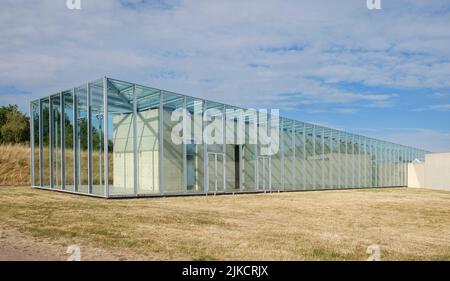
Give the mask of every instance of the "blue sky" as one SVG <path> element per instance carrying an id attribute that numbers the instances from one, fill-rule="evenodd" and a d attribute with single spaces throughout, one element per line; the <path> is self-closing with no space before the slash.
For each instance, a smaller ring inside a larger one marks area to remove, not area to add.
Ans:
<path id="1" fill-rule="evenodd" d="M 0 104 L 16 103 L 27 112 L 29 100 L 105 76 L 111 77 L 236 105 L 257 108 L 268 107 L 280 109 L 280 115 L 434 151 L 450 151 L 450 1 L 382 1 L 382 10 L 367 10 L 366 0 L 324 1 L 190 0 L 149 1 L 143 0 L 81 0 L 82 10 L 70 10 L 66 8 L 66 0 L 3 0 L 0 14 Z"/>

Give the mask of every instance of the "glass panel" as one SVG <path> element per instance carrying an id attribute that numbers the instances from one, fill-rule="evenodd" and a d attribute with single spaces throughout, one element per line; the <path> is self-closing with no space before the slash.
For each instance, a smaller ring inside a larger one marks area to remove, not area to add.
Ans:
<path id="1" fill-rule="evenodd" d="M 271 158 L 266 156 L 261 156 L 259 157 L 258 158 L 258 190 L 261 191 L 270 191 L 271 189 L 271 183 L 270 179 L 271 169 Z"/>
<path id="2" fill-rule="evenodd" d="M 336 131 L 333 130 L 331 134 L 332 142 L 331 156 L 330 160 L 331 164 L 332 184 L 332 188 L 340 188 L 339 182 L 340 176 L 340 164 L 341 166 L 340 160 L 341 162 L 340 145 L 339 139 L 340 132 Z"/>
<path id="3" fill-rule="evenodd" d="M 186 126 L 188 131 L 190 130 L 188 141 L 189 142 L 186 146 L 187 191 L 193 193 L 200 192 L 204 192 L 204 145 L 202 139 L 203 121 L 203 101 L 189 97 L 186 97 L 186 108 L 190 118 L 188 118 Z"/>
<path id="4" fill-rule="evenodd" d="M 294 185 L 295 190 L 299 190 L 304 189 L 305 179 L 305 159 L 304 161 L 305 154 L 305 150 L 304 152 L 305 147 L 304 132 L 304 124 L 300 122 L 295 122 L 295 159 L 295 171 L 294 169 L 295 177 L 295 187 Z"/>
<path id="5" fill-rule="evenodd" d="M 42 173 L 42 187 L 50 187 L 50 151 L 49 147 L 50 147 L 49 124 L 49 102 L 48 98 L 41 101 L 42 110 L 41 115 L 42 141 L 42 155 L 41 159 L 42 161 L 41 165 Z"/>
<path id="6" fill-rule="evenodd" d="M 51 119 L 52 125 L 52 136 L 51 140 L 52 148 L 52 165 L 53 171 L 52 175 L 53 179 L 53 188 L 60 189 L 62 185 L 61 158 L 62 153 L 61 150 L 61 109 L 60 94 L 51 97 L 52 107 L 52 121 Z"/>
<path id="7" fill-rule="evenodd" d="M 103 79 L 102 79 L 90 84 L 90 88 L 91 124 L 91 132 L 92 162 L 92 194 L 105 195 L 104 184 L 104 130 L 103 126 L 104 116 L 103 82 Z"/>
<path id="8" fill-rule="evenodd" d="M 280 117 L 279 130 L 278 151 L 270 156 L 272 165 L 271 174 L 271 183 L 270 190 L 283 190 L 283 168 L 284 170 L 283 163 L 283 144 L 285 135 L 283 132 L 283 125 L 284 119 Z M 272 128 L 270 123 L 267 127 L 267 120 L 262 120 L 261 114 L 258 122 L 260 122 L 259 126 L 259 130 L 269 130 L 265 133 L 268 137 Z M 263 146 L 260 141 L 259 147 L 260 151 L 261 156 L 261 146 Z M 269 116 L 269 121 L 271 121 L 271 116 Z M 275 142 L 275 139 L 271 139 L 271 141 Z M 261 141 L 261 139 L 258 140 Z"/>
<path id="9" fill-rule="evenodd" d="M 240 167 L 239 163 L 240 155 L 240 148 L 237 140 L 238 130 L 238 120 L 239 120 L 241 111 L 238 109 L 233 107 L 227 106 L 226 109 L 226 174 L 226 191 L 233 192 L 239 191 L 239 185 Z"/>
<path id="10" fill-rule="evenodd" d="M 378 142 L 377 145 L 377 151 L 378 155 L 377 160 L 377 186 L 380 187 L 384 186 L 383 175 L 383 160 L 384 158 L 382 145 L 384 144 L 382 142 Z"/>
<path id="11" fill-rule="evenodd" d="M 137 108 L 136 125 L 137 129 L 136 133 L 137 139 L 137 160 L 138 166 L 137 170 L 138 190 L 138 194 L 152 194 L 159 193 L 159 157 L 160 153 L 159 148 L 159 116 L 160 94 L 159 90 L 137 86 L 136 87 L 136 96 Z"/>
<path id="12" fill-rule="evenodd" d="M 355 167 L 354 163 L 353 150 L 353 135 L 351 134 L 347 134 L 347 166 L 346 164 L 347 172 L 346 170 L 347 178 L 347 188 L 353 188 L 354 186 Z"/>
<path id="13" fill-rule="evenodd" d="M 134 194 L 134 161 L 133 144 L 134 132 L 133 128 L 134 124 L 133 111 L 133 84 L 128 84 L 113 80 L 108 79 L 108 160 L 108 175 L 109 191 L 110 195 L 130 195 Z"/>
<path id="14" fill-rule="evenodd" d="M 366 138 L 362 138 L 361 151 L 362 149 L 362 160 L 363 170 L 362 187 L 370 187 L 369 180 L 370 176 L 369 172 L 370 162 L 371 164 L 370 157 L 368 143 L 368 139 Z"/>
<path id="15" fill-rule="evenodd" d="M 223 125 L 224 125 L 223 119 L 224 109 L 224 105 L 219 103 L 207 102 L 207 109 L 205 113 L 205 128 L 207 139 L 207 152 L 223 152 L 223 140 L 224 142 L 223 135 L 224 129 Z"/>
<path id="16" fill-rule="evenodd" d="M 32 184 L 34 186 L 40 186 L 40 163 L 39 156 L 40 152 L 39 139 L 40 126 L 39 125 L 39 117 L 40 113 L 39 106 L 39 101 L 36 101 L 32 103 L 31 108 L 32 112 L 33 132 L 33 146 L 34 152 L 32 156 L 33 156 L 33 172 L 34 176 Z"/>
<path id="17" fill-rule="evenodd" d="M 265 172 L 264 165 L 264 158 L 262 157 L 258 157 L 257 163 L 258 167 L 257 170 L 258 182 L 257 180 L 258 186 L 258 190 L 263 191 L 265 188 L 265 179 L 264 170 Z"/>
<path id="18" fill-rule="evenodd" d="M 339 158 L 338 160 L 340 168 L 339 179 L 339 187 L 342 188 L 348 188 L 348 183 L 347 179 L 348 177 L 347 173 L 348 169 L 347 160 L 347 136 L 344 132 L 340 132 L 340 149 Z"/>
<path id="19" fill-rule="evenodd" d="M 292 121 L 284 119 L 283 124 L 283 129 L 282 131 L 284 135 L 283 138 L 283 146 L 282 146 L 284 155 L 283 159 L 284 165 L 284 190 L 293 190 L 293 178 L 294 174 L 293 173 L 294 159 L 293 140 Z"/>
<path id="20" fill-rule="evenodd" d="M 222 154 L 217 154 L 216 163 L 216 169 L 217 176 L 216 180 L 217 182 L 217 191 L 219 192 L 223 192 L 224 190 L 224 155 Z"/>
<path id="21" fill-rule="evenodd" d="M 359 136 L 353 136 L 353 160 L 354 164 L 353 170 L 354 174 L 353 181 L 353 187 L 356 188 L 360 187 L 360 178 L 361 170 L 359 144 Z"/>
<path id="22" fill-rule="evenodd" d="M 215 166 L 216 162 L 215 154 L 213 153 L 208 153 L 208 192 L 211 193 L 215 193 L 216 191 L 216 164 Z"/>
<path id="23" fill-rule="evenodd" d="M 306 175 L 305 173 L 306 183 L 306 189 L 314 189 L 314 143 L 313 126 L 308 124 L 307 123 L 305 128 L 306 140 L 306 160 L 305 167 Z"/>
<path id="24" fill-rule="evenodd" d="M 182 110 L 184 105 L 184 96 L 179 95 L 168 92 L 164 92 L 163 95 L 163 128 L 162 128 L 164 140 L 163 145 L 163 175 L 164 193 L 179 193 L 184 192 L 183 150 L 183 144 L 181 138 L 178 143 L 177 143 L 172 140 L 172 131 L 183 128 L 183 122 L 182 118 L 174 121 L 172 119 L 172 113 L 177 110 Z"/>
<path id="25" fill-rule="evenodd" d="M 257 129 L 256 115 L 255 111 L 247 110 L 244 114 L 243 118 L 244 118 L 245 137 L 244 142 L 245 142 L 242 148 L 243 167 L 242 168 L 243 180 L 242 185 L 244 191 L 254 191 L 256 187 L 256 168 L 257 164 L 256 160 L 257 154 Z"/>
<path id="26" fill-rule="evenodd" d="M 76 179 L 77 183 L 77 191 L 83 193 L 88 193 L 88 144 L 87 140 L 88 136 L 87 111 L 87 93 L 86 86 L 82 86 L 75 89 L 77 112 L 76 128 L 77 134 L 76 150 L 77 164 L 77 175 Z"/>
<path id="27" fill-rule="evenodd" d="M 330 161 L 331 155 L 330 157 L 331 149 L 330 151 L 331 139 L 331 130 L 327 128 L 324 128 L 323 135 L 323 157 L 322 164 L 323 172 L 322 170 L 324 188 L 331 188 L 331 180 L 330 175 L 331 177 Z"/>
<path id="28" fill-rule="evenodd" d="M 63 93 L 64 105 L 64 125 L 65 161 L 65 190 L 71 191 L 75 191 L 74 184 L 74 150 L 73 141 L 74 137 L 73 130 L 74 132 L 73 101 L 72 91 L 67 91 Z"/>
<path id="29" fill-rule="evenodd" d="M 323 176 L 322 172 L 323 164 L 322 166 L 323 160 L 323 138 L 322 140 L 323 132 L 323 128 L 315 126 L 315 154 L 314 158 L 315 168 L 314 172 L 315 178 L 315 184 L 314 188 L 317 189 L 322 189 L 323 187 L 323 180 L 322 176 Z"/>

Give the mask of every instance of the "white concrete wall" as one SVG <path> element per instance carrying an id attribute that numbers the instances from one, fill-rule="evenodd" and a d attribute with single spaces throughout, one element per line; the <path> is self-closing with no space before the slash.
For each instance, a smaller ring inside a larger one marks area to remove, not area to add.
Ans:
<path id="1" fill-rule="evenodd" d="M 136 118 L 137 139 L 138 185 L 138 193 L 155 193 L 159 192 L 159 156 L 158 119 L 158 110 L 148 110 L 140 112 L 138 118 Z M 114 116 L 113 121 L 113 178 L 113 183 L 110 189 L 112 194 L 129 194 L 134 192 L 134 170 L 132 129 L 131 122 L 131 115 L 123 115 Z"/>
<path id="2" fill-rule="evenodd" d="M 413 187 L 424 188 L 450 190 L 450 153 L 432 153 L 426 155 L 424 163 L 412 163 L 408 165 L 408 187 Z"/>
<path id="3" fill-rule="evenodd" d="M 408 187 L 410 187 L 421 188 L 425 186 L 424 179 L 425 181 L 425 163 L 409 163 L 408 166 Z"/>

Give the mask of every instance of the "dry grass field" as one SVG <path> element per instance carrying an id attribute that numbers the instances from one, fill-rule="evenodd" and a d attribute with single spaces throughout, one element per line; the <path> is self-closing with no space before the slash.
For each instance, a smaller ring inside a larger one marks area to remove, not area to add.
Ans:
<path id="1" fill-rule="evenodd" d="M 21 186 L 30 185 L 30 148 L 28 144 L 21 145 L 19 144 L 8 145 L 0 144 L 0 186 Z M 67 172 L 66 173 L 66 178 L 67 182 L 73 182 L 73 150 L 66 149 L 65 154 Z M 43 153 L 45 169 L 44 174 L 45 182 L 47 183 L 50 177 L 49 173 L 50 157 L 48 147 L 44 147 Z M 86 166 L 88 156 L 87 151 L 82 151 L 80 154 L 83 171 L 81 181 L 83 184 L 87 183 L 87 164 Z M 100 171 L 98 165 L 94 165 L 93 176 L 93 183 L 98 185 L 100 176 L 99 175 Z M 97 151 L 93 151 L 93 163 L 99 163 L 100 155 Z M 36 161 L 35 171 L 36 175 L 36 181 L 39 182 L 39 172 L 38 168 L 39 162 Z M 109 177 L 111 183 L 113 179 L 113 170 L 111 165 Z M 39 152 L 35 150 L 35 159 L 39 159 Z M 57 153 L 54 157 L 59 159 L 61 156 Z M 110 159 L 109 162 L 112 163 L 112 154 L 109 154 Z"/>
<path id="2" fill-rule="evenodd" d="M 152 198 L 140 199 L 110 200 L 93 198 L 22 187 L 0 187 L 0 259 L 64 259 L 68 256 L 65 252 L 68 245 L 76 244 L 81 246 L 82 259 L 146 260 L 367 260 L 366 248 L 373 243 L 381 246 L 381 260 L 450 260 L 450 192 L 402 188 L 386 189 L 330 191 L 240 195 Z"/>
<path id="3" fill-rule="evenodd" d="M 0 145 L 0 186 L 5 185 L 12 185 L 17 186 L 30 185 L 30 150 L 29 145 Z"/>

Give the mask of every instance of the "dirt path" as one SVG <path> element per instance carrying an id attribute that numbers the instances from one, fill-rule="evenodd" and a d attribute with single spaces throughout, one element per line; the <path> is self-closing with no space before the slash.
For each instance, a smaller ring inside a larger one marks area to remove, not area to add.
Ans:
<path id="1" fill-rule="evenodd" d="M 68 245 L 63 245 L 42 240 L 38 240 L 31 236 L 23 234 L 16 230 L 2 226 L 0 230 L 0 261 L 63 261 L 68 259 L 70 255 L 66 253 Z M 103 250 L 84 246 L 80 246 L 80 252 L 81 260 L 123 260 L 123 257 L 109 253 Z"/>

